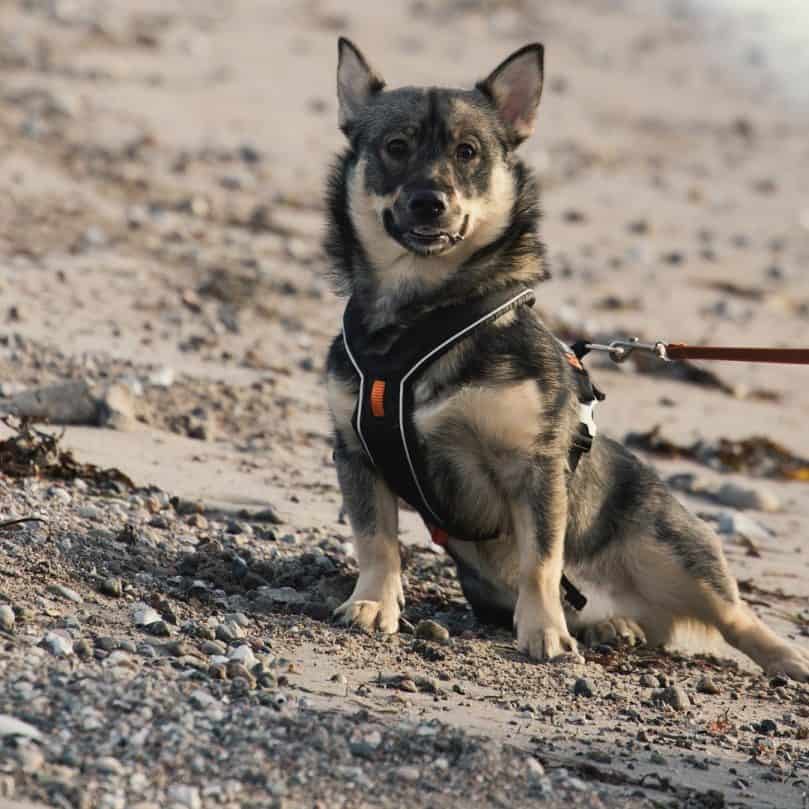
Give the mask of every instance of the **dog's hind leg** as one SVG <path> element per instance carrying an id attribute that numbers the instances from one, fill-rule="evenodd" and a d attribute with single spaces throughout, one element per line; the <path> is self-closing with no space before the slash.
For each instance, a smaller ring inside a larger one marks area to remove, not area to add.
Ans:
<path id="1" fill-rule="evenodd" d="M 357 625 L 367 630 L 378 629 L 388 634 L 398 632 L 399 615 L 404 602 L 401 578 L 401 564 L 398 537 L 398 502 L 388 487 L 379 477 L 361 452 L 342 447 L 335 454 L 335 461 L 346 508 L 353 529 L 359 576 L 351 597 L 335 611 L 335 616 L 343 623 Z"/>
<path id="2" fill-rule="evenodd" d="M 656 625 L 662 627 L 681 621 L 691 621 L 717 629 L 726 641 L 750 657 L 768 673 L 784 673 L 799 681 L 809 680 L 809 654 L 777 636 L 741 601 L 736 583 L 729 571 L 718 537 L 703 523 L 677 506 L 657 522 L 655 539 L 637 540 L 632 553 L 624 556 L 631 567 L 631 578 L 637 593 L 649 610 L 647 632 Z"/>

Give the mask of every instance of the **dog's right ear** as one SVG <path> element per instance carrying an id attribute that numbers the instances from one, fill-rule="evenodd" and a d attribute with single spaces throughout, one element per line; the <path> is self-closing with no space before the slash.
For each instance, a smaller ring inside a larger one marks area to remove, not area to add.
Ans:
<path id="1" fill-rule="evenodd" d="M 347 134 L 352 122 L 358 113 L 371 97 L 383 89 L 386 84 L 371 67 L 357 47 L 348 38 L 340 37 L 338 43 L 337 89 L 339 105 L 339 126 Z"/>

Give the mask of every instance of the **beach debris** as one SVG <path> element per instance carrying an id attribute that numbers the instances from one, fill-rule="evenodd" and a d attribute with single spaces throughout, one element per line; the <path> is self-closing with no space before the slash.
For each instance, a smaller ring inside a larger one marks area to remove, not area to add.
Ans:
<path id="1" fill-rule="evenodd" d="M 114 468 L 102 468 L 92 464 L 78 462 L 70 451 L 59 446 L 63 434 L 56 435 L 34 428 L 29 420 L 6 417 L 1 421 L 15 433 L 0 442 L 0 473 L 16 478 L 34 477 L 47 479 L 72 480 L 80 479 L 103 488 L 116 488 L 135 489 L 135 484 L 123 472 Z"/>
<path id="2" fill-rule="evenodd" d="M 661 425 L 656 425 L 647 432 L 629 432 L 624 439 L 628 446 L 665 458 L 696 461 L 722 472 L 732 472 L 764 478 L 809 482 L 809 460 L 794 454 L 784 446 L 764 436 L 754 436 L 743 439 L 720 438 L 714 442 L 698 440 L 691 444 L 679 444 L 663 436 Z"/>

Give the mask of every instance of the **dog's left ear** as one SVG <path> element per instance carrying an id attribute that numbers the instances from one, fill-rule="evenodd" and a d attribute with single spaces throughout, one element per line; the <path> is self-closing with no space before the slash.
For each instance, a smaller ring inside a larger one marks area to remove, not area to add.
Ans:
<path id="1" fill-rule="evenodd" d="M 369 100 L 374 95 L 384 89 L 385 83 L 369 64 L 359 49 L 348 38 L 340 37 L 338 41 L 338 54 L 337 87 L 339 107 L 339 126 L 347 134 L 356 115 Z"/>
<path id="2" fill-rule="evenodd" d="M 477 84 L 477 88 L 494 102 L 501 120 L 505 123 L 512 138 L 512 145 L 516 146 L 532 134 L 536 112 L 540 100 L 543 82 L 544 46 L 539 43 L 533 43 L 518 50 L 501 63 L 485 80 Z"/>

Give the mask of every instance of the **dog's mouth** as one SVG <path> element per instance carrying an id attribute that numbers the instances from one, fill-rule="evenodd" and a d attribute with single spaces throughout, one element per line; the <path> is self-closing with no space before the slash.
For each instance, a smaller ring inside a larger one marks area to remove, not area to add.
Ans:
<path id="1" fill-rule="evenodd" d="M 421 255 L 435 255 L 449 250 L 465 238 L 469 227 L 469 215 L 465 216 L 459 229 L 453 230 L 425 225 L 416 225 L 406 230 L 401 229 L 395 221 L 393 214 L 390 210 L 386 210 L 383 216 L 385 227 L 389 235 L 409 250 Z"/>

